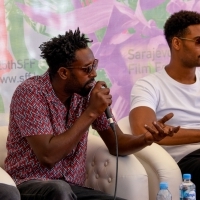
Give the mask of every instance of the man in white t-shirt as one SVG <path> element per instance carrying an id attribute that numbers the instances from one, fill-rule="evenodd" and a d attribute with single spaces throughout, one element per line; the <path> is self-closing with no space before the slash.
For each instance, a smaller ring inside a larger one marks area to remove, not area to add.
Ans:
<path id="1" fill-rule="evenodd" d="M 200 199 L 200 116 L 200 72 L 197 68 L 200 64 L 200 14 L 192 11 L 181 11 L 173 14 L 166 22 L 164 28 L 164 33 L 171 52 L 171 59 L 164 69 L 160 71 L 145 77 L 137 81 L 134 86 L 131 93 L 131 100 L 130 123 L 133 134 L 147 132 L 143 124 L 151 125 L 153 120 L 154 121 L 161 118 L 166 114 L 171 112 L 175 116 L 167 122 L 167 126 L 175 126 L 180 125 L 181 127 L 174 137 L 167 137 L 158 143 L 164 147 L 172 156 L 176 161 L 181 169 L 182 173 L 191 173 L 192 177 L 192 181 L 196 184 L 197 200 Z"/>

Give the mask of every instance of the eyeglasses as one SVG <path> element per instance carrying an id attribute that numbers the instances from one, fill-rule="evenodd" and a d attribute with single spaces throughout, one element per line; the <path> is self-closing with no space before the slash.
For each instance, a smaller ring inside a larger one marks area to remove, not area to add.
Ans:
<path id="1" fill-rule="evenodd" d="M 200 37 L 194 38 L 196 39 L 185 38 L 179 37 L 179 39 L 184 40 L 192 41 L 195 42 L 196 45 L 200 45 Z"/>
<path id="2" fill-rule="evenodd" d="M 84 71 L 85 73 L 89 75 L 89 73 L 90 75 L 94 68 L 95 72 L 98 66 L 98 59 L 95 59 L 92 64 L 85 67 L 80 67 L 82 68 L 76 67 L 67 67 L 67 69 L 80 69 Z"/>

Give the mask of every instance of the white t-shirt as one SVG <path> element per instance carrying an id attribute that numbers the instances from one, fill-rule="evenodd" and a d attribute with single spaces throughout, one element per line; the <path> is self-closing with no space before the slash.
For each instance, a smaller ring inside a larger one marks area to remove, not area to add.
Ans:
<path id="1" fill-rule="evenodd" d="M 200 129 L 200 71 L 196 69 L 196 82 L 193 84 L 182 84 L 178 82 L 173 79 L 166 73 L 165 69 L 160 71 L 142 78 L 137 81 L 134 85 L 131 92 L 131 109 L 141 106 L 145 106 L 149 107 L 155 111 L 157 119 L 161 119 L 165 115 L 171 112 L 174 113 L 174 117 L 165 123 L 174 126 L 178 126 L 179 124 L 182 128 L 195 129 Z M 177 162 L 185 156 L 190 153 L 200 148 L 200 142 L 185 145 L 163 146 L 171 155 Z"/>

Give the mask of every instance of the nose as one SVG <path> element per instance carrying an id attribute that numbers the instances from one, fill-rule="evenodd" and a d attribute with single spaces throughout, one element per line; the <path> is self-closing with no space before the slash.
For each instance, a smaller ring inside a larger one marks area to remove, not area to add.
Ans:
<path id="1" fill-rule="evenodd" d="M 97 73 L 95 69 L 93 68 L 91 73 L 89 75 L 90 77 L 95 78 L 97 75 Z"/>

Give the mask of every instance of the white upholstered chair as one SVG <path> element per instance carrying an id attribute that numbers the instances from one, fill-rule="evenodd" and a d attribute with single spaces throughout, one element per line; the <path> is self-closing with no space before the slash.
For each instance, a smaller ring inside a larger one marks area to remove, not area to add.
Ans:
<path id="1" fill-rule="evenodd" d="M 152 144 L 151 146 L 147 147 L 133 155 L 119 158 L 119 168 L 118 179 L 117 196 L 125 198 L 129 200 L 155 200 L 159 187 L 159 181 L 167 181 L 169 184 L 169 190 L 171 191 L 173 199 L 179 199 L 179 194 L 178 187 L 181 182 L 181 173 L 176 163 L 171 157 L 163 148 L 156 144 Z M 87 161 L 87 173 L 85 185 L 110 194 L 114 194 L 115 180 L 116 159 L 114 156 L 110 155 L 105 145 L 100 137 L 95 136 L 90 133 L 88 138 Z M 15 184 L 11 177 L 3 170 L 4 166 L 4 160 L 7 154 L 6 147 L 6 142 L 8 131 L 6 126 L 0 126 L 0 183 L 5 183 L 11 185 L 15 185 Z M 126 117 L 117 122 L 124 133 L 131 134 L 128 117 Z"/>
<path id="2" fill-rule="evenodd" d="M 154 200 L 156 199 L 156 195 L 159 189 L 159 183 L 162 181 L 167 181 L 169 185 L 169 189 L 172 195 L 172 199 L 177 200 L 179 199 L 179 185 L 180 185 L 182 181 L 182 177 L 181 172 L 177 164 L 173 158 L 159 145 L 155 143 L 154 143 L 150 146 L 149 146 L 134 154 L 136 157 L 141 163 L 145 169 L 148 176 L 149 198 L 149 200 Z M 128 116 L 118 121 L 118 124 L 122 131 L 127 134 L 131 134 L 131 131 L 129 122 L 129 118 Z"/>
<path id="3" fill-rule="evenodd" d="M 115 181 L 116 157 L 110 155 L 105 145 L 100 137 L 95 136 L 90 133 L 88 138 L 87 159 L 87 163 L 86 170 L 87 170 L 85 186 L 88 186 L 101 191 L 114 195 Z M 149 200 L 148 183 L 148 179 L 147 174 L 143 166 L 133 154 L 129 156 L 119 158 L 118 184 L 117 191 L 117 196 L 130 200 Z M 0 129 L 0 182 L 5 183 L 11 185 L 15 185 L 15 184 L 11 177 L 3 170 L 4 166 L 4 161 L 7 153 L 6 148 L 6 141 L 8 133 L 8 126 L 1 126 Z"/>

